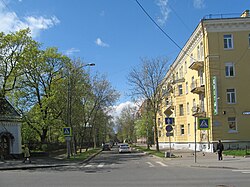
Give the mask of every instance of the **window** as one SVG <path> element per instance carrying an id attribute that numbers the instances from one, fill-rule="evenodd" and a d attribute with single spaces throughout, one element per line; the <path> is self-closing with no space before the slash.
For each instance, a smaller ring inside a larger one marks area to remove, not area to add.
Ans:
<path id="1" fill-rule="evenodd" d="M 226 77 L 234 77 L 235 73 L 234 67 L 234 63 L 225 63 L 225 73 Z"/>
<path id="2" fill-rule="evenodd" d="M 234 117 L 228 117 L 228 123 L 229 131 L 228 132 L 230 133 L 237 132 L 236 118 Z"/>
<path id="3" fill-rule="evenodd" d="M 188 124 L 188 135 L 190 135 L 190 124 Z"/>
<path id="4" fill-rule="evenodd" d="M 236 96 L 235 89 L 227 89 L 227 103 L 230 104 L 235 104 L 236 102 Z"/>
<path id="5" fill-rule="evenodd" d="M 158 137 L 161 137 L 162 135 L 161 131 L 159 129 L 158 133 Z"/>
<path id="6" fill-rule="evenodd" d="M 204 53 L 203 49 L 204 51 L 203 47 L 203 43 L 201 41 L 200 46 L 200 52 L 201 56 L 200 54 L 201 60 L 204 60 Z"/>
<path id="7" fill-rule="evenodd" d="M 188 94 L 188 82 L 186 82 L 186 94 Z"/>
<path id="8" fill-rule="evenodd" d="M 185 60 L 185 75 L 187 72 L 187 62 Z"/>
<path id="9" fill-rule="evenodd" d="M 191 54 L 190 57 L 190 66 L 192 64 L 194 59 L 193 58 L 193 54 Z"/>
<path id="10" fill-rule="evenodd" d="M 190 106 L 188 101 L 187 103 L 187 115 L 191 114 L 190 113 Z"/>
<path id="11" fill-rule="evenodd" d="M 184 125 L 180 125 L 180 131 L 181 135 L 184 135 L 185 132 Z"/>
<path id="12" fill-rule="evenodd" d="M 231 34 L 228 34 L 224 35 L 224 49 L 232 49 L 233 47 L 233 42 L 232 35 Z"/>
<path id="13" fill-rule="evenodd" d="M 182 65 L 179 71 L 179 73 L 180 79 L 184 77 L 183 74 L 183 67 Z"/>
<path id="14" fill-rule="evenodd" d="M 200 60 L 201 59 L 200 52 L 200 46 L 198 44 L 197 49 L 197 59 Z"/>
<path id="15" fill-rule="evenodd" d="M 184 94 L 183 93 L 183 90 L 182 85 L 178 85 L 179 96 L 180 95 Z"/>
<path id="16" fill-rule="evenodd" d="M 184 108 L 182 103 L 180 106 L 179 104 L 179 114 L 180 116 L 184 116 Z"/>

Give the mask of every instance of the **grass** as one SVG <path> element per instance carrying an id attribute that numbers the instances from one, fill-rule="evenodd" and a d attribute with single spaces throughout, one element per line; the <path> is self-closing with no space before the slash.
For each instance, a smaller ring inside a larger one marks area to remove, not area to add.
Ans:
<path id="1" fill-rule="evenodd" d="M 81 161 L 79 160 L 84 160 L 95 154 L 101 150 L 102 149 L 97 149 L 99 148 L 95 149 L 90 149 L 87 151 L 85 151 L 81 153 L 76 154 L 75 156 L 71 156 L 70 159 L 71 160 L 77 160 Z"/>
<path id="2" fill-rule="evenodd" d="M 248 152 L 245 150 L 227 150 L 223 151 L 223 154 L 226 155 L 239 156 L 243 156 L 250 155 L 249 150 Z"/>
<path id="3" fill-rule="evenodd" d="M 145 147 L 144 147 L 133 145 L 133 147 L 139 150 L 147 153 L 153 155 L 163 158 L 165 158 L 165 152 L 159 151 L 148 149 Z"/>

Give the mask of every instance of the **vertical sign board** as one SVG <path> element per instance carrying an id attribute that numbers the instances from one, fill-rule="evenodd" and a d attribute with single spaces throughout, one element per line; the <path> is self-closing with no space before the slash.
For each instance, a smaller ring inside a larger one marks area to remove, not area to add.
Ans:
<path id="1" fill-rule="evenodd" d="M 170 125 L 174 124 L 174 118 L 168 117 L 166 118 L 165 119 L 165 123 L 166 125 Z"/>
<path id="2" fill-rule="evenodd" d="M 64 127 L 63 130 L 63 134 L 65 137 L 72 136 L 72 131 L 71 127 Z"/>
<path id="3" fill-rule="evenodd" d="M 210 118 L 198 118 L 198 129 L 201 130 L 209 130 L 210 128 Z"/>
<path id="4" fill-rule="evenodd" d="M 218 100 L 217 102 L 218 95 L 217 84 L 217 80 L 216 76 L 213 76 L 212 79 L 212 86 L 213 100 L 213 111 L 214 115 L 217 115 L 218 113 Z"/>

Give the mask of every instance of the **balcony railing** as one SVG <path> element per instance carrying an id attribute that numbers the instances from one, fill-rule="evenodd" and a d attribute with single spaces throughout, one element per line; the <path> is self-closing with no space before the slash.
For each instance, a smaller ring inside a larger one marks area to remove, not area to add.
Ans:
<path id="1" fill-rule="evenodd" d="M 193 106 L 192 109 L 192 115 L 196 117 L 206 117 L 206 113 L 204 108 L 204 104 L 200 104 L 200 105 Z"/>
<path id="2" fill-rule="evenodd" d="M 200 79 L 199 79 L 195 80 L 195 81 L 191 83 L 191 92 L 197 94 L 204 93 L 205 92 L 205 88 L 204 81 Z"/>
<path id="3" fill-rule="evenodd" d="M 176 78 L 173 82 L 173 84 L 184 82 L 185 82 L 185 78 L 183 77 L 178 77 L 180 78 Z"/>

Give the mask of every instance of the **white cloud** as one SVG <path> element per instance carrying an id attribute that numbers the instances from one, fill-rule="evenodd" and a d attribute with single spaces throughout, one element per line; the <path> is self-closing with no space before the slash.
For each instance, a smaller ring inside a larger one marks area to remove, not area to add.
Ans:
<path id="1" fill-rule="evenodd" d="M 130 101 L 125 101 L 127 102 L 121 103 L 120 104 L 113 107 L 113 110 L 112 115 L 114 118 L 119 116 L 121 113 L 122 109 L 128 106 L 134 107 L 137 106 L 135 103 Z"/>
<path id="2" fill-rule="evenodd" d="M 194 0 L 193 2 L 193 6 L 198 9 L 201 9 L 205 7 L 205 3 L 204 0 Z"/>
<path id="3" fill-rule="evenodd" d="M 6 5 L 1 2 L 0 3 L 0 31 L 6 33 L 18 31 L 18 30 L 27 28 L 29 27 L 31 31 L 31 36 L 35 38 L 39 36 L 41 31 L 44 30 L 48 29 L 60 23 L 59 19 L 57 17 L 53 16 L 49 18 L 46 18 L 42 16 L 36 17 L 38 16 L 30 16 L 22 18 L 19 18 L 16 13 L 6 8 Z"/>
<path id="4" fill-rule="evenodd" d="M 71 56 L 72 55 L 75 53 L 81 52 L 80 51 L 80 50 L 75 48 L 71 48 L 67 50 L 66 49 L 65 53 L 67 56 Z"/>
<path id="5" fill-rule="evenodd" d="M 157 0 L 157 3 L 156 3 L 160 9 L 161 15 L 161 16 L 157 18 L 157 22 L 161 25 L 164 25 L 166 22 L 168 18 L 168 16 L 170 12 L 170 10 L 168 6 L 167 7 L 168 1 L 169 0 Z"/>
<path id="6" fill-rule="evenodd" d="M 109 44 L 105 43 L 100 39 L 102 38 L 97 38 L 95 41 L 95 42 L 98 46 L 105 47 L 109 47 Z"/>

